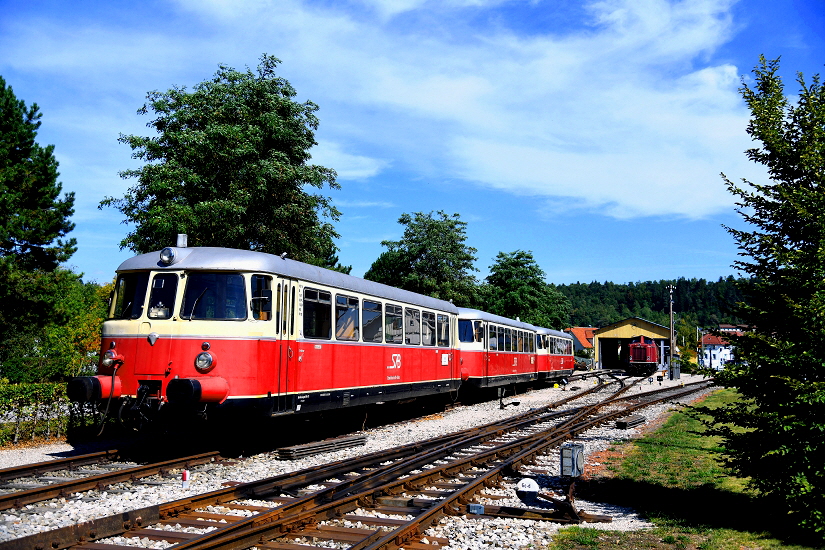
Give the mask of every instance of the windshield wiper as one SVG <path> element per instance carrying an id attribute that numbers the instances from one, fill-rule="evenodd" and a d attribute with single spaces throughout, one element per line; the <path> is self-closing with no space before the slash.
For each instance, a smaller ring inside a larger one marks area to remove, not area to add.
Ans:
<path id="1" fill-rule="evenodd" d="M 208 289 L 208 287 L 205 287 L 198 297 L 196 299 L 193 304 L 188 320 L 190 321 L 193 319 L 195 311 L 196 306 L 198 302 L 203 296 Z"/>

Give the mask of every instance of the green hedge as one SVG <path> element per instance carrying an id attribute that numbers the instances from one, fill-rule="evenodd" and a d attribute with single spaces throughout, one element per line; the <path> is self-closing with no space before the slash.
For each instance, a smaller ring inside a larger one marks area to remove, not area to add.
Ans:
<path id="1" fill-rule="evenodd" d="M 40 383 L 36 384 L 0 384 L 0 445 L 20 443 L 28 440 L 58 438 L 63 437 L 72 425 L 85 425 L 94 422 L 94 414 L 90 414 L 84 408 L 80 408 L 69 402 L 66 396 L 64 383 Z"/>

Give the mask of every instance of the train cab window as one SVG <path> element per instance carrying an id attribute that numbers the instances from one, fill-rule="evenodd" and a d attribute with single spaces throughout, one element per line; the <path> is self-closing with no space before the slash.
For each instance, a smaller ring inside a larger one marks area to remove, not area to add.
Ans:
<path id="1" fill-rule="evenodd" d="M 264 275 L 252 275 L 251 280 L 251 308 L 254 319 L 267 321 L 272 319 L 273 300 L 272 287 L 272 277 Z"/>
<path id="2" fill-rule="evenodd" d="M 437 336 L 437 345 L 441 347 L 448 347 L 450 344 L 449 316 L 438 314 L 436 327 Z"/>
<path id="3" fill-rule="evenodd" d="M 382 309 L 382 303 L 364 300 L 362 312 L 362 330 L 364 342 L 383 342 Z"/>
<path id="4" fill-rule="evenodd" d="M 422 318 L 421 328 L 422 338 L 422 344 L 426 346 L 435 346 L 436 342 L 435 312 L 422 311 Z"/>
<path id="5" fill-rule="evenodd" d="M 181 312 L 182 318 L 191 320 L 195 319 L 206 320 L 243 320 L 247 318 L 247 305 L 245 288 L 243 276 L 238 273 L 216 272 L 189 272 Z"/>
<path id="6" fill-rule="evenodd" d="M 409 345 L 420 345 L 421 339 L 421 320 L 420 311 L 416 309 L 405 308 L 404 333 L 405 343 Z"/>
<path id="7" fill-rule="evenodd" d="M 179 278 L 178 274 L 172 273 L 164 273 L 155 275 L 152 281 L 147 316 L 151 319 L 167 319 L 171 317 L 176 297 L 177 283 Z"/>
<path id="8" fill-rule="evenodd" d="M 488 349 L 491 351 L 498 351 L 498 344 L 497 327 L 489 323 L 488 338 Z"/>
<path id="9" fill-rule="evenodd" d="M 358 324 L 359 320 L 359 299 L 356 297 L 352 297 L 341 295 L 336 295 L 336 340 L 358 341 L 360 337 L 360 332 Z"/>
<path id="10" fill-rule="evenodd" d="M 111 319 L 136 319 L 141 316 L 145 300 L 149 277 L 149 272 L 143 272 L 139 273 L 126 273 L 118 276 L 109 317 Z"/>
<path id="11" fill-rule="evenodd" d="M 403 327 L 402 306 L 387 304 L 386 306 L 384 326 L 385 328 L 385 339 L 386 343 L 402 344 L 404 339 L 403 336 Z"/>
<path id="12" fill-rule="evenodd" d="M 304 290 L 303 309 L 303 334 L 305 338 L 327 339 L 331 339 L 332 318 L 331 293 L 319 290 L 308 288 Z"/>
<path id="13" fill-rule="evenodd" d="M 514 350 L 512 338 L 512 330 L 509 328 L 504 328 L 504 351 L 510 352 Z"/>

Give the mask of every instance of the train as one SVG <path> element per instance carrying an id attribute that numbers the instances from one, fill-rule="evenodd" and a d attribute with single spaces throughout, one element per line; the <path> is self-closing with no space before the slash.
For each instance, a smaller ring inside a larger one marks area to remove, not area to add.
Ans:
<path id="1" fill-rule="evenodd" d="M 190 247 L 179 245 L 129 258 L 119 266 L 101 336 L 101 353 L 96 375 L 72 378 L 67 384 L 67 395 L 73 403 L 90 404 L 137 430 L 162 418 L 241 415 L 245 418 L 274 418 L 442 395 L 455 399 L 460 392 L 484 392 L 527 383 L 551 381 L 573 373 L 573 338 L 568 334 L 477 310 L 457 307 L 446 301 L 263 252 L 213 247 Z"/>
<path id="2" fill-rule="evenodd" d="M 645 336 L 639 336 L 638 339 L 633 339 L 629 345 L 629 349 L 628 366 L 626 370 L 628 374 L 638 376 L 646 376 L 653 373 L 659 366 L 659 351 L 655 342 L 650 339 L 645 340 Z"/>

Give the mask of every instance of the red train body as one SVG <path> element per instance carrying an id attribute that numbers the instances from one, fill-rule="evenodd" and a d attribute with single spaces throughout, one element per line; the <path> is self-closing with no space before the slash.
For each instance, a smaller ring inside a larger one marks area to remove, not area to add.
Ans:
<path id="1" fill-rule="evenodd" d="M 638 341 L 632 341 L 629 345 L 629 350 L 628 373 L 635 375 L 646 375 L 655 371 L 658 365 L 659 359 L 659 351 L 656 343 L 649 339 L 645 340 L 644 336 L 640 336 Z"/>
<path id="2" fill-rule="evenodd" d="M 462 310 L 447 302 L 269 254 L 231 249 L 178 247 L 134 257 L 120 265 L 107 320 L 103 323 L 101 359 L 96 376 L 73 378 L 66 389 L 73 402 L 91 402 L 116 413 L 124 420 L 143 422 L 159 415 L 237 411 L 271 417 L 456 392 L 461 387 L 481 389 L 545 379 L 572 371 L 572 338 L 566 334 L 473 310 Z M 485 333 L 483 341 L 464 342 L 465 322 Z"/>

